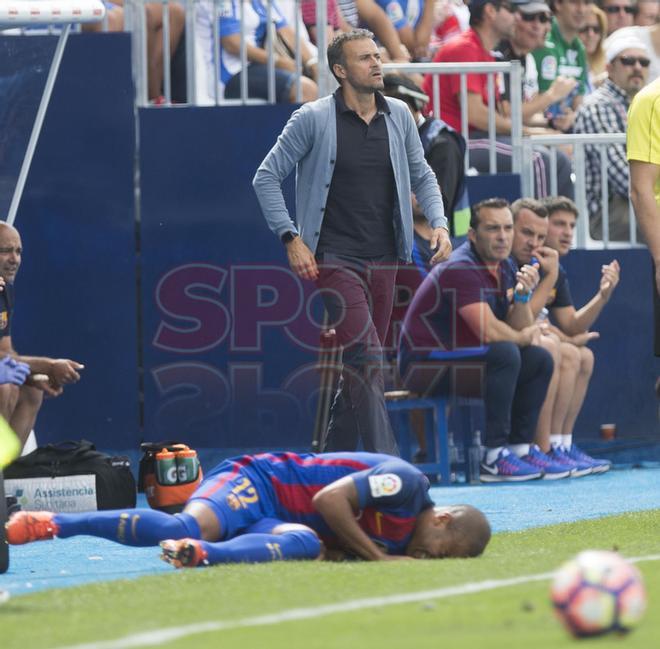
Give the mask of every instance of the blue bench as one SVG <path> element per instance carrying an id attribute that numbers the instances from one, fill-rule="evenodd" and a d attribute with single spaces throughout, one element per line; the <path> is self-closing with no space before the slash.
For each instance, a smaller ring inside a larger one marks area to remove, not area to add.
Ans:
<path id="1" fill-rule="evenodd" d="M 438 483 L 445 485 L 451 484 L 447 416 L 447 399 L 435 397 L 417 397 L 406 391 L 392 391 L 385 394 L 387 411 L 391 414 L 394 423 L 393 427 L 402 458 L 409 462 L 413 460 L 413 448 L 412 443 L 415 438 L 411 429 L 409 413 L 414 410 L 424 411 L 427 454 L 428 461 L 414 465 L 424 473 L 436 477 Z"/>

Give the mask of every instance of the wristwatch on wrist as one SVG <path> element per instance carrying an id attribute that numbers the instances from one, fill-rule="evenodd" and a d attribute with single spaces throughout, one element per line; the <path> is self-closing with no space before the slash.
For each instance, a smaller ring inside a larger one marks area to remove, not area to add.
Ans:
<path id="1" fill-rule="evenodd" d="M 292 231 L 288 231 L 281 235 L 281 240 L 283 244 L 287 244 L 292 241 L 299 236 L 299 235 Z"/>

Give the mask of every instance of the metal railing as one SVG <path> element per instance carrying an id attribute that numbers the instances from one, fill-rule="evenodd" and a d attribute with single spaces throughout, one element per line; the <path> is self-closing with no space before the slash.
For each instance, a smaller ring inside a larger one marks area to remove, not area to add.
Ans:
<path id="1" fill-rule="evenodd" d="M 513 173 L 522 173 L 522 99 L 521 66 L 518 61 L 492 63 L 425 63 L 397 64 L 392 63 L 384 65 L 385 72 L 401 72 L 409 74 L 432 74 L 432 99 L 435 117 L 440 117 L 440 76 L 448 74 L 460 75 L 459 101 L 461 112 L 461 132 L 466 142 L 470 141 L 470 130 L 467 106 L 467 76 L 471 74 L 487 74 L 488 119 L 489 173 L 497 173 L 495 116 L 496 112 L 495 83 L 497 75 L 508 74 L 510 85 L 511 119 L 512 128 L 511 135 L 512 157 L 511 169 Z M 468 172 L 470 167 L 468 145 L 464 161 L 465 171 Z"/>
<path id="2" fill-rule="evenodd" d="M 575 200 L 581 216 L 576 227 L 576 243 L 578 247 L 596 248 L 638 244 L 634 210 L 629 206 L 629 242 L 610 241 L 610 218 L 606 147 L 613 144 L 625 144 L 625 134 L 523 136 L 521 69 L 519 61 L 491 63 L 392 63 L 384 65 L 384 71 L 420 75 L 432 75 L 431 95 L 435 116 L 440 117 L 440 76 L 448 74 L 458 75 L 461 132 L 467 143 L 464 165 L 466 173 L 470 171 L 469 147 L 470 131 L 467 103 L 467 77 L 470 73 L 487 75 L 488 137 L 488 166 L 490 174 L 497 173 L 496 130 L 496 84 L 500 75 L 509 75 L 512 159 L 511 172 L 521 174 L 523 196 L 534 196 L 534 170 L 532 162 L 535 147 L 545 147 L 549 151 L 550 173 L 550 195 L 557 195 L 557 152 L 559 147 L 569 145 L 573 148 L 573 163 L 575 183 Z M 264 47 L 268 54 L 268 98 L 264 100 L 247 98 L 247 75 L 241 75 L 240 99 L 224 100 L 218 84 L 221 52 L 219 20 L 228 0 L 184 0 L 185 20 L 187 105 L 222 105 L 275 103 L 275 29 L 268 29 Z M 163 92 L 166 106 L 172 104 L 172 83 L 170 67 L 170 7 L 173 0 L 126 0 L 124 7 L 124 28 L 132 33 L 133 72 L 136 90 L 136 104 L 141 107 L 150 105 L 148 95 L 147 21 L 145 4 L 161 3 L 163 7 Z M 585 173 L 587 145 L 600 148 L 602 241 L 590 236 Z M 327 41 L 325 28 L 317 28 L 319 60 L 317 64 L 319 96 L 329 94 L 335 85 L 325 58 Z M 200 70 L 200 29 L 208 29 L 206 45 L 212 47 L 210 74 L 214 81 L 212 91 L 203 100 L 200 85 L 209 75 L 209 70 Z M 295 72 L 298 81 L 302 75 L 302 60 L 299 46 L 302 26 L 300 0 L 279 0 L 294 4 Z M 317 0 L 316 11 L 317 27 L 326 25 L 327 0 Z M 248 68 L 246 37 L 241 29 L 240 40 L 241 69 Z M 273 8 L 271 0 L 265 0 L 269 21 L 272 25 Z M 61 25 L 50 24 L 45 27 L 49 33 L 60 31 Z M 239 3 L 241 24 L 245 19 L 243 1 Z M 205 11 L 207 22 L 198 20 L 200 11 Z M 301 100 L 301 84 L 297 83 L 298 100 Z M 108 17 L 103 16 L 105 30 Z M 47 8 L 48 3 L 38 2 Z"/>
<path id="3" fill-rule="evenodd" d="M 619 144 L 626 146 L 626 133 L 606 134 L 578 134 L 529 136 L 523 138 L 523 162 L 525 171 L 521 178 L 523 196 L 534 197 L 534 182 L 531 162 L 534 148 L 538 146 L 546 147 L 550 152 L 551 178 L 550 195 L 557 196 L 557 149 L 563 146 L 571 146 L 573 151 L 573 164 L 575 183 L 575 200 L 580 216 L 576 224 L 575 243 L 578 248 L 618 248 L 638 245 L 636 221 L 633 208 L 629 200 L 629 241 L 610 241 L 609 185 L 608 177 L 607 146 Z M 600 204 L 602 223 L 602 240 L 594 239 L 590 233 L 590 219 L 594 217 L 590 212 L 587 197 L 586 177 L 585 172 L 587 163 L 586 146 L 597 147 L 600 158 L 601 191 Z"/>
<path id="4" fill-rule="evenodd" d="M 248 98 L 248 78 L 246 74 L 241 74 L 240 99 L 225 99 L 219 85 L 222 49 L 220 41 L 219 22 L 229 0 L 187 0 L 181 3 L 185 9 L 186 81 L 187 103 L 194 105 L 240 105 L 276 103 L 275 90 L 275 49 L 276 33 L 273 27 L 273 0 L 265 0 L 267 12 L 267 23 L 272 27 L 266 30 L 266 38 L 263 46 L 267 53 L 267 100 Z M 126 0 L 124 7 L 125 15 L 125 30 L 133 32 L 134 74 L 138 106 L 148 106 L 147 88 L 146 26 L 145 5 L 159 3 L 163 5 L 163 93 L 166 105 L 171 105 L 171 76 L 169 64 L 169 6 L 172 0 Z M 302 29 L 301 0 L 285 0 L 294 18 L 292 26 L 295 36 L 294 60 L 298 102 L 303 98 L 299 81 L 303 74 L 300 44 Z M 333 81 L 325 63 L 325 52 L 328 44 L 325 29 L 317 29 L 317 46 L 313 47 L 323 54 L 319 60 L 317 81 L 320 97 L 331 92 Z M 241 29 L 239 55 L 242 70 L 248 69 L 247 46 L 244 29 Z M 316 0 L 317 24 L 326 25 L 327 0 Z M 239 16 L 241 25 L 245 24 L 244 3 L 239 2 Z M 210 48 L 209 52 L 204 53 L 203 46 Z M 210 66 L 204 59 L 210 57 Z"/>

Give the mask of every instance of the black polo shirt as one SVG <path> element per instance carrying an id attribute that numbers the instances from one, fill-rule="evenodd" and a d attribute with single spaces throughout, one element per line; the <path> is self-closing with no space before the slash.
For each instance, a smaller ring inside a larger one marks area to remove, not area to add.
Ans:
<path id="1" fill-rule="evenodd" d="M 546 305 L 548 309 L 572 306 L 574 305 L 570 289 L 569 281 L 565 270 L 560 263 L 559 267 L 558 278 L 548 298 Z"/>
<path id="2" fill-rule="evenodd" d="M 379 92 L 375 93 L 377 112 L 369 124 L 365 123 L 356 112 L 346 107 L 340 87 L 334 94 L 336 105 L 337 155 L 321 230 L 317 253 L 330 252 L 365 258 L 371 258 L 389 255 L 396 257 L 396 247 L 393 217 L 396 198 L 396 186 L 390 158 L 389 142 L 385 114 L 390 112 L 387 102 Z"/>

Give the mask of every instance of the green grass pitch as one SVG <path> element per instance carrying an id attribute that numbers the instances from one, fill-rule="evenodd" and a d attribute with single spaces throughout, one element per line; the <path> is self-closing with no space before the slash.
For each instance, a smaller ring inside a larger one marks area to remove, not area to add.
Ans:
<path id="1" fill-rule="evenodd" d="M 650 603 L 645 618 L 635 631 L 624 637 L 613 636 L 583 641 L 572 640 L 556 620 L 549 604 L 548 579 L 446 597 L 422 596 L 411 602 L 382 604 L 353 610 L 322 614 L 320 607 L 378 597 L 387 597 L 551 572 L 563 561 L 585 548 L 616 549 L 629 558 L 660 553 L 660 510 L 495 535 L 483 558 L 466 560 L 333 563 L 309 562 L 222 566 L 184 571 L 133 580 L 109 582 L 15 597 L 0 607 L 0 648 L 5 649 L 49 649 L 90 643 L 90 649 L 150 646 L 196 649 L 242 648 L 289 649 L 394 649 L 423 648 L 550 649 L 584 645 L 591 648 L 648 649 L 657 645 L 660 634 L 660 561 L 644 561 L 637 564 L 644 576 Z M 122 642 L 123 637 L 186 626 L 179 637 L 146 637 L 152 644 L 140 641 Z M 306 619 L 282 620 L 279 613 L 304 610 Z M 65 543 L 57 543 L 59 552 L 66 549 Z"/>

